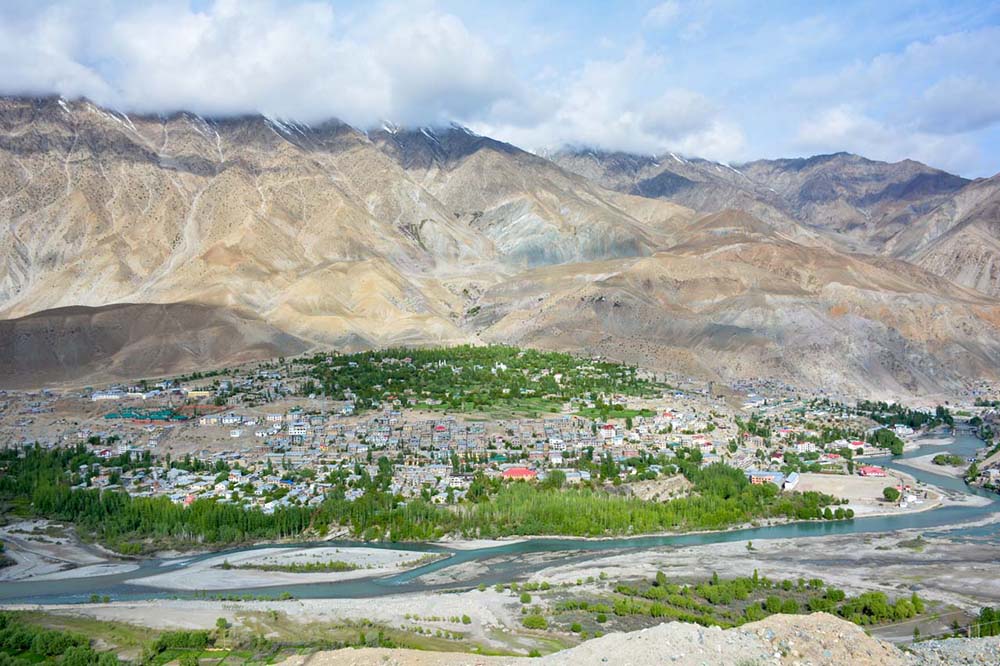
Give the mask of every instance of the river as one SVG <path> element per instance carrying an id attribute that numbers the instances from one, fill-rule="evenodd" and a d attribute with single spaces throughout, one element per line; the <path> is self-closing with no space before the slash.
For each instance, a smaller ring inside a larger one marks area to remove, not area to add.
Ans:
<path id="1" fill-rule="evenodd" d="M 898 464 L 899 459 L 887 456 L 867 461 L 901 470 L 926 483 L 950 490 L 984 496 L 993 501 L 984 506 L 950 506 L 909 514 L 861 518 L 851 520 L 806 522 L 719 532 L 666 536 L 649 536 L 599 540 L 539 538 L 484 548 L 457 550 L 438 544 L 386 544 L 380 547 L 412 550 L 416 552 L 446 552 L 449 557 L 403 573 L 384 577 L 328 583 L 315 583 L 267 588 L 216 590 L 211 594 L 248 594 L 272 596 L 285 590 L 298 598 L 369 598 L 395 594 L 455 587 L 453 583 L 429 583 L 421 579 L 427 574 L 470 562 L 489 561 L 489 566 L 462 583 L 463 587 L 509 581 L 543 567 L 590 559 L 601 553 L 634 549 L 840 534 L 881 532 L 924 527 L 930 535 L 946 531 L 950 538 L 987 539 L 1000 543 L 995 524 L 962 526 L 981 520 L 1000 510 L 1000 496 L 967 486 L 961 480 L 931 473 Z M 86 602 L 92 594 L 107 595 L 116 600 L 135 600 L 195 596 L 190 593 L 169 592 L 145 587 L 131 582 L 149 575 L 182 569 L 193 562 L 224 553 L 215 553 L 163 560 L 159 559 L 145 560 L 133 571 L 109 575 L 46 581 L 8 582 L 0 585 L 0 602 L 48 604 Z M 904 454 L 901 459 L 948 451 L 969 458 L 982 446 L 982 441 L 969 434 L 960 433 L 948 444 L 926 444 Z M 350 541 L 326 542 L 305 544 L 288 544 L 289 548 L 374 546 Z M 558 554 L 556 561 L 548 559 L 543 563 L 516 556 L 538 553 Z M 251 551 L 253 547 L 225 552 L 233 553 Z"/>

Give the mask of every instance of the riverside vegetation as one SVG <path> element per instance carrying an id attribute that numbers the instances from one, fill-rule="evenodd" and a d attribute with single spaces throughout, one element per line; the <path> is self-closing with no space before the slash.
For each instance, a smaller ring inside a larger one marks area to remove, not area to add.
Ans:
<path id="1" fill-rule="evenodd" d="M 213 664 L 228 660 L 233 663 L 262 664 L 275 663 L 300 650 L 325 650 L 352 647 L 418 647 L 432 649 L 442 647 L 443 641 L 427 640 L 363 620 L 329 627 L 320 635 L 283 635 L 280 641 L 269 640 L 260 633 L 231 626 L 224 618 L 218 618 L 213 629 L 160 631 L 120 622 L 110 622 L 32 612 L 2 612 L 0 616 L 0 666 L 36 666 L 40 664 L 66 666 L 162 666 L 171 663 L 181 666 L 196 666 L 209 658 Z M 108 646 L 131 653 L 128 661 L 121 661 L 115 651 L 107 650 Z M 272 611 L 270 620 L 281 615 Z"/>
<path id="2" fill-rule="evenodd" d="M 755 570 L 751 576 L 721 580 L 716 573 L 708 581 L 692 584 L 681 584 L 671 581 L 660 571 L 653 580 L 627 581 L 616 584 L 606 592 L 592 592 L 582 596 L 572 595 L 554 603 L 554 622 L 578 633 L 584 631 L 602 631 L 613 625 L 616 630 L 630 630 L 653 622 L 678 621 L 728 628 L 763 619 L 770 615 L 827 612 L 864 626 L 910 619 L 925 612 L 925 603 L 916 592 L 891 601 L 883 592 L 873 591 L 850 597 L 843 591 L 827 585 L 820 578 L 776 581 L 760 575 Z"/>
<path id="3" fill-rule="evenodd" d="M 931 462 L 936 465 L 943 466 L 956 466 L 954 467 L 964 466 L 966 463 L 965 459 L 960 456 L 953 454 L 938 454 L 933 457 Z"/>
<path id="4" fill-rule="evenodd" d="M 378 472 L 373 478 L 358 467 L 360 480 L 352 482 L 366 488 L 366 494 L 352 502 L 345 498 L 347 469 L 327 477 L 334 487 L 318 507 L 288 505 L 271 513 L 201 498 L 185 508 L 166 497 L 133 497 L 122 491 L 79 488 L 78 470 L 97 459 L 82 446 L 50 449 L 32 446 L 20 453 L 12 448 L 0 452 L 0 499 L 13 503 L 28 514 L 75 523 L 80 533 L 128 555 L 167 546 L 180 547 L 197 544 L 230 545 L 255 540 L 272 540 L 312 534 L 323 535 L 333 526 L 347 528 L 353 536 L 366 540 L 429 541 L 453 534 L 472 537 L 551 534 L 555 535 L 596 536 L 727 528 L 761 519 L 833 519 L 850 515 L 830 507 L 839 501 L 821 493 L 780 493 L 774 485 L 751 485 L 741 471 L 717 462 L 702 468 L 698 450 L 679 450 L 670 463 L 694 485 L 689 496 L 660 503 L 618 496 L 600 487 L 561 488 L 556 474 L 551 484 L 506 483 L 477 474 L 466 500 L 452 508 L 438 506 L 422 498 L 406 501 L 388 492 L 394 462 L 384 457 L 378 460 Z M 149 463 L 121 456 L 121 465 L 138 467 Z"/>
<path id="5" fill-rule="evenodd" d="M 98 652 L 91 647 L 89 639 L 81 634 L 46 629 L 32 624 L 22 622 L 17 616 L 11 613 L 0 613 L 0 666 L 26 666 L 42 663 L 58 663 L 64 666 L 117 666 L 119 662 L 117 655 L 111 652 Z"/>

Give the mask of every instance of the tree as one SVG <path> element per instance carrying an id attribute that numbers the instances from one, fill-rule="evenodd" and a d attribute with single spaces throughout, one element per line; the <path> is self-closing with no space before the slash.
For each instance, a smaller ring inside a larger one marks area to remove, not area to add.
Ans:
<path id="1" fill-rule="evenodd" d="M 900 493 L 898 489 L 890 486 L 883 489 L 883 496 L 886 501 L 892 502 L 896 502 L 900 497 Z"/>
<path id="2" fill-rule="evenodd" d="M 543 488 L 559 489 L 566 483 L 566 475 L 564 471 L 556 469 L 550 471 L 545 481 L 541 484 Z"/>
<path id="3" fill-rule="evenodd" d="M 74 646 L 66 649 L 62 656 L 61 663 L 64 666 L 91 666 L 97 661 L 97 655 L 90 647 L 80 646 Z"/>

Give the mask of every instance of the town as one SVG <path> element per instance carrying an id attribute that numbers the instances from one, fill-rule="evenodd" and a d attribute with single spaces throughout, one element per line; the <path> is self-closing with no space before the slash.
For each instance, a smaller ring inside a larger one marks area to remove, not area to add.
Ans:
<path id="1" fill-rule="evenodd" d="M 770 484 L 783 492 L 820 492 L 848 505 L 825 507 L 823 518 L 914 509 L 939 498 L 903 475 L 866 462 L 865 458 L 903 452 L 917 431 L 953 427 L 954 419 L 948 409 L 924 412 L 862 402 L 850 406 L 770 382 L 719 387 L 673 378 L 648 376 L 626 366 L 564 355 L 491 347 L 441 351 L 392 350 L 357 355 L 309 357 L 254 364 L 222 372 L 92 388 L 2 393 L 0 435 L 12 448 L 82 446 L 95 460 L 68 471 L 74 488 L 123 491 L 134 497 L 164 497 L 183 507 L 202 499 L 273 513 L 283 507 L 315 507 L 332 495 L 352 503 L 373 489 L 372 478 L 384 481 L 377 489 L 404 504 L 412 498 L 447 507 L 465 502 L 478 483 L 533 482 L 555 488 L 601 488 L 623 497 L 663 501 L 686 494 L 690 486 L 679 473 L 682 459 L 704 468 L 718 462 L 741 471 L 751 485 Z M 995 449 L 970 465 L 971 482 L 996 488 L 1000 465 Z M 992 407 L 970 403 L 955 410 L 969 415 L 990 440 L 996 417 Z M 428 385 L 433 372 L 446 373 L 451 381 Z M 410 385 L 399 376 L 421 377 Z"/>

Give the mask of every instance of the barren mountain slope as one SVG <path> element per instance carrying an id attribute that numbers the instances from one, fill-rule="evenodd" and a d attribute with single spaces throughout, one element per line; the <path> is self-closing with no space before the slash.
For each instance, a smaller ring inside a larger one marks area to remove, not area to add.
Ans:
<path id="1" fill-rule="evenodd" d="M 78 306 L 54 309 L 17 319 L 0 321 L 0 387 L 35 387 L 50 383 L 87 379 L 94 380 L 130 379 L 202 369 L 207 365 L 226 365 L 302 352 L 309 348 L 306 344 L 248 314 L 239 314 L 227 309 L 192 303 L 167 304 L 123 304 L 94 308 Z"/>
<path id="2" fill-rule="evenodd" d="M 785 210 L 794 218 L 814 228 L 832 233 L 852 249 L 880 252 L 887 241 L 908 226 L 910 222 L 968 184 L 968 180 L 911 160 L 889 163 L 868 159 L 846 152 L 803 159 L 761 160 L 738 166 L 750 179 L 776 191 L 785 204 Z"/>
<path id="3" fill-rule="evenodd" d="M 679 221 L 690 219 L 691 212 L 668 203 L 655 206 L 608 192 L 611 204 L 594 185 L 510 146 L 475 137 L 457 129 L 441 134 L 478 141 L 444 178 L 437 181 L 376 146 L 365 134 L 337 122 L 312 127 L 255 116 L 214 121 L 182 113 L 167 117 L 130 117 L 104 110 L 84 101 L 6 99 L 0 102 L 0 215 L 5 227 L 0 238 L 0 315 L 13 316 L 71 304 L 99 305 L 112 302 L 193 300 L 246 308 L 316 341 L 337 344 L 384 344 L 406 341 L 451 341 L 464 338 L 456 326 L 466 295 L 526 265 L 653 253 Z M 621 207 L 631 201 L 644 220 L 634 219 Z M 412 178 L 400 164 L 407 164 L 437 193 Z M 348 284 L 364 275 L 364 285 Z"/>
<path id="4" fill-rule="evenodd" d="M 222 305 L 242 305 L 264 314 L 303 277 L 338 262 L 377 262 L 408 271 L 425 271 L 440 261 L 490 253 L 489 243 L 462 226 L 352 129 L 337 126 L 318 128 L 307 135 L 258 117 L 214 123 L 184 114 L 161 119 L 119 117 L 84 102 L 71 104 L 51 100 L 31 103 L 6 100 L 0 157 L 7 182 L 2 183 L 0 214 L 7 228 L 0 241 L 0 311 L 10 316 L 73 303 L 95 305 L 129 300 L 164 301 L 195 299 Z M 337 153 L 308 149 L 299 144 L 319 145 L 323 140 L 338 141 Z M 404 228 L 420 226 L 422 234 L 407 233 Z"/>
<path id="5" fill-rule="evenodd" d="M 707 214 L 729 208 L 745 211 L 787 231 L 796 228 L 788 223 L 796 221 L 847 249 L 880 252 L 885 243 L 914 220 L 965 186 L 969 181 L 910 160 L 891 164 L 844 153 L 801 159 L 763 160 L 732 166 L 671 154 L 655 157 L 595 151 L 565 150 L 553 154 L 554 162 L 615 190 L 673 201 Z"/>
<path id="6" fill-rule="evenodd" d="M 822 244 L 825 240 L 795 221 L 783 208 L 783 202 L 776 192 L 752 181 L 740 171 L 727 165 L 700 159 L 689 159 L 671 152 L 659 157 L 591 150 L 564 149 L 549 155 L 555 163 L 609 189 L 649 199 L 675 202 L 702 213 L 712 213 L 727 209 L 742 210 L 785 230 L 790 235 L 805 243 Z"/>
<path id="7" fill-rule="evenodd" d="M 763 219 L 727 210 L 705 217 L 669 201 L 606 189 L 539 156 L 458 128 L 361 132 L 336 121 L 310 126 L 256 116 L 209 121 L 183 112 L 166 117 L 127 117 L 82 101 L 4 99 L 0 101 L 0 317 L 17 317 L 64 306 L 193 302 L 213 307 L 212 316 L 230 321 L 247 313 L 305 343 L 351 349 L 398 344 L 444 344 L 473 340 L 502 340 L 555 348 L 593 351 L 652 365 L 728 377 L 765 374 L 826 386 L 868 388 L 886 395 L 951 390 L 963 377 L 994 376 L 1000 364 L 997 300 L 965 290 L 902 261 L 846 254 L 835 249 L 828 230 L 808 230 L 776 206 L 788 206 L 785 196 L 752 182 L 754 164 L 741 171 L 701 160 L 669 159 L 697 185 L 699 205 L 720 205 L 733 193 L 767 202 Z M 926 169 L 836 156 L 776 167 L 792 193 L 834 182 L 834 197 L 869 202 L 871 210 L 896 209 L 890 200 L 937 192 L 949 184 L 916 186 Z M 219 364 L 237 350 L 201 337 L 201 364 Z M 67 365 L 37 349 L 35 358 L 41 370 Z M 955 196 L 956 210 L 983 211 L 984 195 L 974 204 Z M 92 355 L 115 358 L 129 339 Z M 643 173 L 663 167 L 649 160 L 633 167 Z M 112 368 L 151 373 L 119 359 Z M 225 327 L 211 326 L 198 335 L 227 334 Z M 853 163 L 860 174 L 844 181 L 841 174 Z M 946 241 L 953 227 L 943 223 L 937 233 Z M 17 362 L 25 373 L 32 359 L 28 353 Z"/>
<path id="8" fill-rule="evenodd" d="M 592 350 L 625 360 L 720 377 L 777 376 L 832 390 L 886 396 L 954 389 L 970 376 L 995 376 L 994 364 L 1000 357 L 1000 303 L 903 262 L 852 255 L 793 243 L 746 214 L 730 212 L 700 220 L 683 243 L 648 258 L 602 262 L 576 267 L 549 267 L 523 274 L 484 293 L 476 322 L 484 327 L 482 338 L 566 349 Z"/>
<path id="9" fill-rule="evenodd" d="M 1000 175 L 971 184 L 923 217 L 894 239 L 891 248 L 895 255 L 909 260 L 935 273 L 948 278 L 959 284 L 996 296 L 1000 295 Z"/>
<path id="10" fill-rule="evenodd" d="M 452 127 L 443 129 L 383 130 L 369 134 L 376 144 L 403 167 L 410 176 L 464 221 L 491 239 L 506 262 L 519 268 L 613 257 L 649 255 L 671 239 L 671 235 L 694 217 L 692 210 L 665 202 L 653 206 L 635 197 L 620 197 L 543 159 L 507 144 L 473 134 L 464 128 Z"/>

